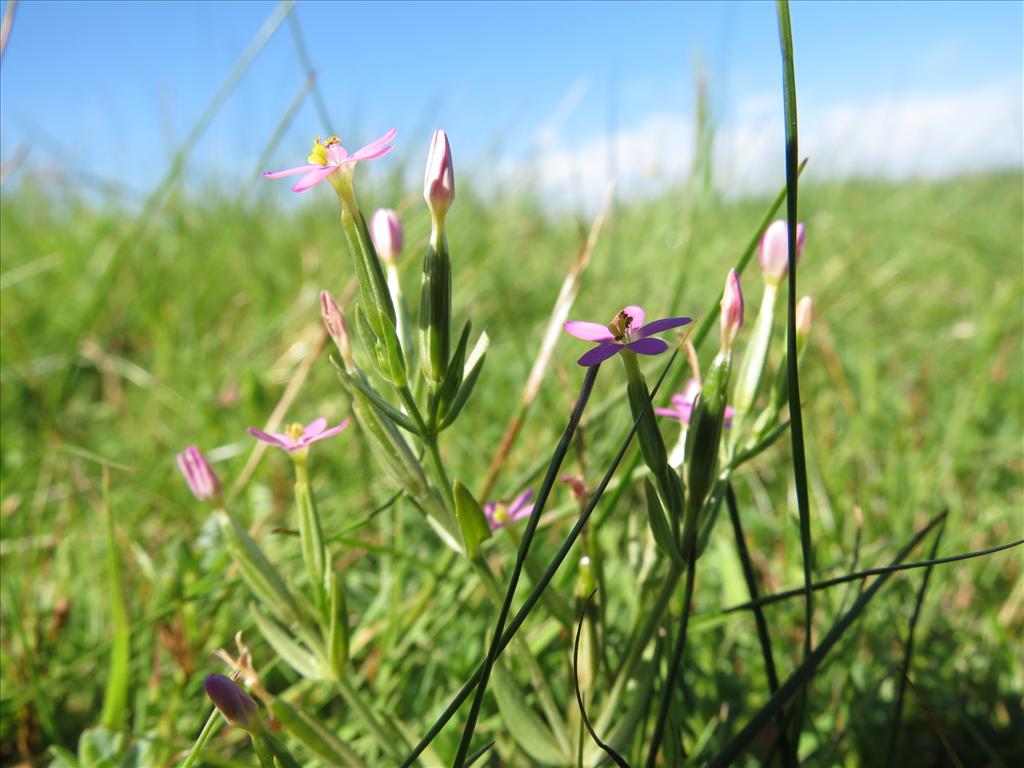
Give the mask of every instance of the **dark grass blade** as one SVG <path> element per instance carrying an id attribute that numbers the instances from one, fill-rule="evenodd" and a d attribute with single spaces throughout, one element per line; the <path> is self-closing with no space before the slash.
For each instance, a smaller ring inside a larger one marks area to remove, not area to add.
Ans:
<path id="1" fill-rule="evenodd" d="M 524 533 L 499 615 L 494 627 L 492 641 L 483 665 L 481 676 L 454 763 L 455 768 L 462 768 L 465 763 L 493 664 L 500 651 L 499 647 L 514 596 L 541 514 L 549 496 L 592 391 L 600 365 L 588 368 L 575 405 L 552 458 Z"/>
<path id="2" fill-rule="evenodd" d="M 599 484 L 594 490 L 584 510 L 550 562 L 542 577 L 536 584 L 522 606 L 510 622 L 501 639 L 498 653 L 505 648 L 525 621 L 559 568 L 566 558 L 589 519 L 629 448 L 637 430 L 642 415 L 634 422 L 621 447 Z M 483 668 L 482 662 L 463 686 L 402 763 L 400 768 L 408 768 L 433 740 L 444 726 L 450 720 L 473 691 L 482 676 Z M 651 392 L 651 403 L 657 394 L 678 356 L 678 349 L 670 357 Z"/>
<path id="3" fill-rule="evenodd" d="M 491 740 L 486 744 L 468 757 L 464 768 L 468 768 L 476 762 L 488 752 L 495 745 L 495 741 Z"/>
<path id="4" fill-rule="evenodd" d="M 691 609 L 695 574 L 696 554 L 691 546 L 686 573 L 685 595 L 679 632 L 674 645 L 664 689 L 645 765 L 649 768 L 654 768 L 656 763 L 672 697 L 686 640 L 689 617 Z"/>
<path id="5" fill-rule="evenodd" d="M 579 686 L 578 669 L 578 659 L 580 640 L 583 622 L 586 616 L 586 612 L 590 602 L 597 590 L 595 588 L 586 599 L 581 610 L 580 619 L 577 625 L 574 644 L 573 659 L 573 674 L 575 694 L 581 716 L 582 722 L 592 739 L 611 759 L 620 768 L 632 768 L 627 760 L 609 745 L 600 738 L 594 729 L 587 714 L 581 690 Z"/>
<path id="6" fill-rule="evenodd" d="M 804 659 L 810 655 L 813 643 L 812 632 L 814 606 L 812 585 L 813 549 L 810 523 L 808 486 L 802 415 L 798 375 L 798 359 L 795 326 L 795 311 L 797 291 L 796 262 L 798 202 L 798 126 L 796 85 L 790 12 L 788 0 L 777 0 L 778 24 L 783 67 L 783 87 L 785 111 L 788 251 L 787 368 L 793 471 L 799 516 L 804 579 L 805 614 L 804 619 Z M 793 740 L 798 745 L 807 693 L 808 676 L 801 695 Z"/>
<path id="7" fill-rule="evenodd" d="M 924 700 L 918 688 L 910 679 L 905 669 L 900 671 L 903 679 L 909 686 L 914 693 L 925 712 L 942 745 L 951 761 L 956 768 L 964 768 L 963 764 L 956 752 L 944 729 L 931 709 Z"/>
<path id="8" fill-rule="evenodd" d="M 902 672 L 893 711 L 893 722 L 889 737 L 885 765 L 892 766 L 901 728 L 904 698 L 909 677 L 914 649 L 914 633 L 934 565 L 928 565 L 925 570 L 923 580 L 918 592 L 913 613 L 910 620 L 903 660 L 901 667 Z M 945 528 L 944 522 L 937 533 L 931 548 L 929 559 L 935 559 Z"/>
<path id="9" fill-rule="evenodd" d="M 738 510 L 737 500 L 731 482 L 726 484 L 726 501 L 732 524 L 746 584 L 752 601 L 756 601 L 759 596 L 757 581 Z M 767 624 L 762 607 L 756 606 L 753 610 L 758 637 L 761 648 L 770 695 L 776 693 L 779 687 L 779 682 Z M 786 717 L 782 713 L 775 719 L 779 730 L 779 746 L 782 751 L 783 761 L 788 768 L 798 765 L 796 750 L 791 749 L 786 730 Z"/>
<path id="10" fill-rule="evenodd" d="M 778 715 L 785 707 L 805 686 L 808 680 L 813 677 L 828 654 L 892 575 L 893 571 L 881 574 L 858 598 L 850 609 L 833 624 L 821 642 L 770 698 L 769 700 L 709 764 L 707 768 L 723 768 L 734 764 L 767 723 Z M 893 566 L 900 564 L 930 530 L 946 519 L 947 512 L 943 511 L 897 553 L 892 562 Z"/>
<path id="11" fill-rule="evenodd" d="M 951 563 L 986 556 L 1024 545 L 1024 538 L 989 548 L 955 555 L 904 564 L 868 569 L 833 578 L 812 584 L 812 589 L 816 591 L 829 588 L 841 584 L 862 579 L 866 577 L 891 574 L 895 572 Z M 803 587 L 764 596 L 749 602 L 723 609 L 722 613 L 731 613 L 767 605 L 804 595 Z"/>

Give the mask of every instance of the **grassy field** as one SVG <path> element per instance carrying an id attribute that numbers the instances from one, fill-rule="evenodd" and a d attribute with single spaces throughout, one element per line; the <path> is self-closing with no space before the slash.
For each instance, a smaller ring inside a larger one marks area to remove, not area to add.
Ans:
<path id="1" fill-rule="evenodd" d="M 243 202 L 230 195 L 177 192 L 141 234 L 133 206 L 25 184 L 0 198 L 2 266 L 2 659 L 0 663 L 0 755 L 4 764 L 44 761 L 52 745 L 75 752 L 81 732 L 99 722 L 119 601 L 109 585 L 108 511 L 130 630 L 130 686 L 119 728 L 154 762 L 167 765 L 191 746 L 209 713 L 201 678 L 227 668 L 211 654 L 243 630 L 268 689 L 287 693 L 372 760 L 375 747 L 332 690 L 301 682 L 260 639 L 248 607 L 250 597 L 174 465 L 174 454 L 192 442 L 206 450 L 226 486 L 238 479 L 255 444 L 244 428 L 263 424 L 322 337 L 317 295 L 323 287 L 342 294 L 352 271 L 331 195 L 317 190 L 292 206 L 262 187 Z M 883 563 L 931 517 L 948 509 L 939 557 L 1020 539 L 1024 525 L 1024 265 L 1022 177 L 1008 173 L 934 182 L 819 184 L 809 167 L 799 204 L 808 232 L 799 289 L 815 298 L 815 325 L 800 368 L 808 449 L 816 579 Z M 367 521 L 367 513 L 396 490 L 374 467 L 363 436 L 354 428 L 313 451 L 314 490 L 349 593 L 354 668 L 378 710 L 407 724 L 415 742 L 482 656 L 495 613 L 468 564 L 451 561 L 417 512 L 401 503 Z M 895 765 L 951 765 L 942 736 L 967 765 L 1013 765 L 1024 759 L 1021 653 L 1024 603 L 1020 549 L 934 568 L 917 622 L 912 666 Z M 555 296 L 589 222 L 550 212 L 532 195 L 491 201 L 473 197 L 471 178 L 463 178 L 449 221 L 456 324 L 468 318 L 492 338 L 486 367 L 458 428 L 443 434 L 440 447 L 453 474 L 477 489 L 517 404 Z M 767 199 L 731 202 L 705 197 L 694 215 L 692 199 L 678 189 L 649 202 L 621 205 L 602 234 L 570 317 L 604 320 L 625 304 L 641 303 L 651 316 L 705 315 L 767 206 Z M 883 765 L 908 629 L 924 570 L 895 575 L 832 653 L 811 686 L 801 754 L 812 765 Z M 731 529 L 722 522 L 698 568 L 691 639 L 684 658 L 686 706 L 673 711 L 674 732 L 699 764 L 729 740 L 768 697 L 760 648 L 749 613 L 720 614 L 721 608 L 748 600 Z M 786 438 L 735 477 L 739 506 L 764 593 L 800 586 L 804 576 Z M 605 572 L 603 632 L 613 656 L 643 596 L 634 578 L 638 546 L 649 537 L 639 484 L 613 509 L 598 508 L 590 539 Z M 505 499 L 538 482 L 579 388 L 581 344 L 564 337 L 495 492 Z M 302 569 L 294 540 L 273 530 L 292 526 L 291 466 L 272 450 L 236 494 L 231 506 L 277 561 Z M 614 403 L 608 417 L 584 427 L 585 454 L 572 454 L 572 469 L 596 484 L 631 422 L 618 364 L 604 366 L 593 400 Z M 523 628 L 570 724 L 576 710 L 568 668 L 573 638 L 547 618 Z M 313 363 L 287 415 L 289 422 L 344 418 L 350 407 L 324 351 Z M 799 662 L 804 607 L 798 598 L 767 609 L 780 678 Z M 405 197 L 405 287 L 415 298 L 429 218 L 418 197 Z M 493 765 L 529 763 L 490 699 L 477 731 L 498 741 Z M 543 565 L 570 525 L 571 497 L 560 486 L 533 555 Z M 239 732 L 225 728 L 213 739 L 204 759 L 211 765 L 253 763 Z M 858 592 L 856 582 L 818 593 L 815 622 L 819 638 Z M 365 211 L 403 199 L 398 178 L 361 195 Z M 485 551 L 500 575 L 510 572 L 515 543 L 501 535 Z M 751 320 L 762 288 L 755 262 L 743 277 Z M 460 730 L 450 726 L 433 744 L 450 761 Z M 571 595 L 576 564 L 570 560 L 553 585 Z M 428 600 L 417 620 L 413 607 L 426 584 Z M 700 356 L 709 363 L 717 331 Z M 605 680 L 594 684 L 598 711 Z M 928 558 L 929 541 L 911 559 Z"/>

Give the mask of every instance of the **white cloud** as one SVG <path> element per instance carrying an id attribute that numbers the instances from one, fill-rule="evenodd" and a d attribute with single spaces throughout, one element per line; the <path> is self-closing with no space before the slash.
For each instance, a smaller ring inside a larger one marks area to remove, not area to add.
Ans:
<path id="1" fill-rule="evenodd" d="M 963 172 L 1020 167 L 1024 160 L 1021 92 L 1015 84 L 1000 84 L 954 94 L 883 97 L 861 103 L 801 104 L 800 153 L 812 159 L 808 171 L 812 179 L 863 177 L 905 178 L 912 177 L 941 178 Z M 550 199 L 594 209 L 601 201 L 615 165 L 622 197 L 646 196 L 686 177 L 693 162 L 694 126 L 690 117 L 667 113 L 647 116 L 614 135 L 614 158 L 608 136 L 595 135 L 571 146 L 564 135 L 553 141 L 550 131 L 530 162 L 506 161 L 500 170 L 502 179 L 523 178 L 524 169 Z M 753 96 L 736 106 L 735 117 L 718 126 L 715 155 L 715 184 L 728 195 L 739 195 L 778 188 L 784 181 L 782 114 L 777 96 Z"/>

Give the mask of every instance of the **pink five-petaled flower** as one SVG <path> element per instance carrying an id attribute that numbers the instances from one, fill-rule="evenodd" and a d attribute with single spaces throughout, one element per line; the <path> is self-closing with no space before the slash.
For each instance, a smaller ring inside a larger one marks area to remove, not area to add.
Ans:
<path id="1" fill-rule="evenodd" d="M 201 502 L 211 502 L 217 499 L 221 492 L 221 486 L 219 480 L 200 450 L 195 446 L 190 446 L 176 456 L 178 465 L 193 495 Z"/>
<path id="2" fill-rule="evenodd" d="M 326 439 L 343 431 L 350 424 L 347 418 L 336 426 L 327 430 L 327 418 L 319 417 L 304 427 L 297 423 L 287 426 L 284 433 L 268 433 L 253 427 L 248 428 L 249 433 L 262 442 L 279 447 L 289 452 L 299 451 L 318 441 Z"/>
<path id="3" fill-rule="evenodd" d="M 533 496 L 533 489 L 528 489 L 517 497 L 514 501 L 507 505 L 501 502 L 487 502 L 484 506 L 484 512 L 488 523 L 492 531 L 529 516 L 532 512 L 534 504 L 530 503 Z"/>
<path id="4" fill-rule="evenodd" d="M 674 394 L 671 399 L 672 408 L 653 408 L 656 414 L 677 420 L 685 424 L 689 424 L 697 397 L 702 387 L 696 378 L 690 378 L 681 393 Z M 724 415 L 724 427 L 731 427 L 734 410 L 733 406 L 727 406 Z"/>
<path id="5" fill-rule="evenodd" d="M 264 172 L 262 177 L 275 179 L 280 177 L 303 174 L 302 178 L 291 188 L 295 192 L 303 192 L 328 178 L 340 169 L 360 161 L 378 158 L 388 153 L 393 148 L 390 143 L 395 137 L 397 130 L 393 128 L 382 136 L 351 154 L 342 146 L 338 137 L 332 135 L 322 142 L 318 136 L 315 140 L 311 152 L 307 159 L 309 164 L 280 171 Z"/>
<path id="6" fill-rule="evenodd" d="M 664 318 L 644 325 L 645 313 L 641 306 L 631 305 L 621 310 L 607 326 L 592 322 L 569 320 L 562 325 L 571 336 L 588 341 L 598 342 L 598 346 L 591 349 L 578 360 L 578 364 L 585 367 L 595 365 L 609 358 L 624 349 L 646 355 L 657 355 L 667 350 L 669 346 L 665 341 L 649 337 L 657 333 L 688 324 L 693 318 L 685 317 Z"/>

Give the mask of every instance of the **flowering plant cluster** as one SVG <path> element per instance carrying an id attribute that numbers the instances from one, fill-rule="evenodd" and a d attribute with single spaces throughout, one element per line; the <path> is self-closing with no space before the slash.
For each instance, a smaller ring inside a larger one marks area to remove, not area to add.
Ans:
<path id="1" fill-rule="evenodd" d="M 344 308 L 328 289 L 320 293 L 321 318 L 338 355 L 332 360 L 352 416 L 331 427 L 324 416 L 276 430 L 249 427 L 252 437 L 287 454 L 294 468 L 295 525 L 303 572 L 287 574 L 228 507 L 220 481 L 199 448 L 189 447 L 178 456 L 178 465 L 195 498 L 210 505 L 227 551 L 256 602 L 251 607 L 253 624 L 271 649 L 299 678 L 337 690 L 365 732 L 367 757 L 263 686 L 239 637 L 240 660 L 223 655 L 294 741 L 329 764 L 408 764 L 429 747 L 429 739 L 413 745 L 409 726 L 369 705 L 352 670 L 353 648 L 345 571 L 338 565 L 339 538 L 321 516 L 311 478 L 313 446 L 354 427 L 344 439 L 363 439 L 404 507 L 416 511 L 449 550 L 447 558 L 464 558 L 500 617 L 491 647 L 476 679 L 477 693 L 454 764 L 465 765 L 484 689 L 491 685 L 515 745 L 532 761 L 545 764 L 598 763 L 603 755 L 596 742 L 584 749 L 567 735 L 573 732 L 543 665 L 529 644 L 502 635 L 521 567 L 538 586 L 526 612 L 540 599 L 558 624 L 577 631 L 572 667 L 578 689 L 597 693 L 607 671 L 603 670 L 604 614 L 589 601 L 602 579 L 600 546 L 589 534 L 588 519 L 608 481 L 592 489 L 585 477 L 565 476 L 580 517 L 567 545 L 583 534 L 572 593 L 566 594 L 528 553 L 599 368 L 616 356 L 621 361 L 627 401 L 644 466 L 629 472 L 621 482 L 638 484 L 648 532 L 641 542 L 649 562 L 665 565 L 662 593 L 649 618 L 632 629 L 628 654 L 612 678 L 594 727 L 602 731 L 616 726 L 620 743 L 639 725 L 636 717 L 616 725 L 623 697 L 644 698 L 644 651 L 654 638 L 679 578 L 687 571 L 691 593 L 694 568 L 710 536 L 730 474 L 777 439 L 786 388 L 783 365 L 778 365 L 774 386 L 768 381 L 776 292 L 790 264 L 783 221 L 767 226 L 758 248 L 766 289 L 733 387 L 734 357 L 746 313 L 738 271 L 729 270 L 720 300 L 720 346 L 703 376 L 691 347 L 691 379 L 662 406 L 656 405 L 641 365 L 687 344 L 692 317 L 673 315 L 647 322 L 645 309 L 633 303 L 617 311 L 609 324 L 569 319 L 562 324 L 568 335 L 593 344 L 576 362 L 587 370 L 579 398 L 541 488 L 512 488 L 507 501 L 478 502 L 465 478 L 454 478 L 444 459 L 440 438 L 464 413 L 480 377 L 490 342 L 486 332 L 473 341 L 469 319 L 453 334 L 453 263 L 445 225 L 455 199 L 455 177 L 448 135 L 436 130 L 429 148 L 422 194 L 430 214 L 430 234 L 424 249 L 417 312 L 412 312 L 398 275 L 406 237 L 396 211 L 381 208 L 366 222 L 354 189 L 356 165 L 392 151 L 395 129 L 350 154 L 336 136 L 315 139 L 305 165 L 263 174 L 270 179 L 299 175 L 292 191 L 303 192 L 328 180 L 335 191 L 359 298 Z M 227 722 L 249 732 L 260 765 L 298 765 L 287 744 L 264 727 L 257 703 L 231 678 L 214 674 L 206 678 L 205 690 Z M 489 555 L 508 547 L 509 538 L 520 549 L 507 591 L 502 594 L 500 568 Z M 798 313 L 799 350 L 807 340 L 811 301 L 805 298 Z M 527 676 L 543 719 L 526 702 L 517 671 Z M 670 452 L 661 431 L 673 421 L 681 428 Z M 549 513 L 543 522 L 555 528 L 562 519 Z M 498 657 L 506 644 L 512 665 Z M 804 245 L 801 223 L 797 255 Z"/>

